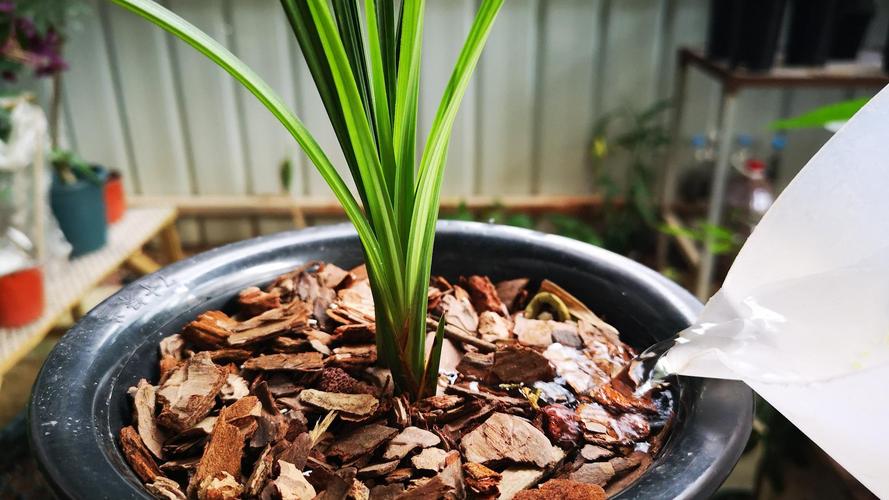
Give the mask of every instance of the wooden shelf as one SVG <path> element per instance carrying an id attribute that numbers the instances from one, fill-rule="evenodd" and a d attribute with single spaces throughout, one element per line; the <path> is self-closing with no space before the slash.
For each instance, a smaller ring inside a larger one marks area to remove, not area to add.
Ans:
<path id="1" fill-rule="evenodd" d="M 109 228 L 108 241 L 104 248 L 61 264 L 44 267 L 45 308 L 42 316 L 35 321 L 23 327 L 11 329 L 0 328 L 0 377 L 19 361 L 45 337 L 64 314 L 77 306 L 86 293 L 132 257 L 141 255 L 142 246 L 160 233 L 174 224 L 177 214 L 176 208 L 136 208 L 128 210 L 122 219 Z"/>
<path id="2" fill-rule="evenodd" d="M 885 73 L 879 65 L 859 62 L 841 63 L 833 63 L 820 67 L 795 67 L 777 66 L 767 72 L 753 72 L 740 68 L 732 68 L 724 62 L 709 59 L 699 50 L 688 48 L 681 48 L 679 56 L 680 66 L 693 66 L 698 68 L 720 82 L 725 88 L 727 92 L 732 93 L 746 87 L 772 87 L 777 88 L 800 87 L 840 87 L 847 88 L 862 87 L 866 88 L 881 87 L 889 84 L 889 74 Z"/>

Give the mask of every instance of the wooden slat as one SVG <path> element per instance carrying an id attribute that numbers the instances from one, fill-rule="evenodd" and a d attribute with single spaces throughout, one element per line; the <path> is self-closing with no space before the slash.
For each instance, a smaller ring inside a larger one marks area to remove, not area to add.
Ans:
<path id="1" fill-rule="evenodd" d="M 300 208 L 307 217 L 331 217 L 343 215 L 343 211 L 336 201 L 323 198 L 293 198 L 286 196 L 262 196 L 144 196 L 134 197 L 130 202 L 132 206 L 176 206 L 183 217 L 231 217 L 268 216 L 291 217 L 291 211 L 295 208 Z M 443 212 L 452 211 L 463 204 L 471 210 L 485 209 L 497 206 L 509 210 L 533 213 L 562 212 L 577 212 L 601 206 L 602 198 L 597 195 L 580 195 L 574 196 L 551 195 L 547 196 L 506 196 L 444 197 L 441 202 Z"/>
<path id="2" fill-rule="evenodd" d="M 475 194 L 496 193 L 505 195 L 526 194 L 531 192 L 534 136 L 536 130 L 533 111 L 537 63 L 537 26 L 538 0 L 513 0 L 505 3 L 492 30 L 478 69 L 479 97 L 479 162 L 477 166 L 477 182 Z"/>
<path id="3" fill-rule="evenodd" d="M 537 57 L 542 57 L 542 72 L 537 90 L 542 99 L 539 127 L 540 143 L 536 168 L 540 170 L 537 176 L 539 184 L 531 187 L 543 194 L 561 193 L 574 194 L 589 192 L 592 187 L 586 161 L 592 115 L 592 98 L 596 81 L 592 75 L 597 49 L 597 19 L 601 0 L 560 0 L 545 2 L 544 41 L 544 52 Z"/>
<path id="4" fill-rule="evenodd" d="M 427 1 L 421 73 L 421 84 L 419 110 L 419 127 L 417 137 L 417 153 L 422 151 L 440 102 L 443 91 L 446 86 L 473 19 L 476 5 L 474 0 Z M 476 112 L 477 82 L 473 81 L 468 87 L 455 121 L 451 138 L 442 189 L 443 195 L 471 195 L 474 191 L 476 160 Z M 434 23 L 427 20 L 435 19 Z"/>

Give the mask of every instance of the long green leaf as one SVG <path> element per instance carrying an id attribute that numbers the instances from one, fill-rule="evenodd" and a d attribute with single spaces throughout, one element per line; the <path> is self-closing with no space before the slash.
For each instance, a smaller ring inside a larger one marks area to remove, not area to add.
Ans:
<path id="1" fill-rule="evenodd" d="M 363 185 L 341 106 L 337 96 L 330 67 L 314 24 L 310 22 L 311 16 L 306 0 L 281 0 L 281 4 L 299 44 L 305 60 L 318 90 L 320 96 L 357 188 L 361 200 L 364 206 L 368 205 Z"/>
<path id="2" fill-rule="evenodd" d="M 376 16 L 376 0 L 366 0 L 365 7 L 368 29 L 368 45 L 371 64 L 372 99 L 376 123 L 378 151 L 390 197 L 395 198 L 396 166 L 392 138 L 391 118 L 386 80 L 386 70 L 384 66 L 383 47 L 386 43 L 381 41 Z M 384 0 L 382 3 L 389 3 Z"/>
<path id="3" fill-rule="evenodd" d="M 405 273 L 405 278 L 411 303 L 411 329 L 425 329 L 426 304 L 428 299 L 428 286 L 436 221 L 438 216 L 440 191 L 451 131 L 461 101 L 497 13 L 502 5 L 504 0 L 483 0 L 445 91 L 434 120 L 420 163 L 419 178 L 412 216 Z M 412 344 L 408 346 L 408 356 L 423 349 L 425 338 L 425 334 L 412 338 Z M 424 367 L 417 367 L 418 372 Z"/>
<path id="4" fill-rule="evenodd" d="M 379 37 L 381 41 L 381 54 L 390 116 L 394 114 L 397 73 L 396 49 L 398 41 L 397 29 L 395 25 L 395 2 L 392 0 L 374 1 L 376 5 L 376 15 Z"/>
<path id="5" fill-rule="evenodd" d="M 400 37 L 396 89 L 393 141 L 397 166 L 396 181 L 395 210 L 399 217 L 399 228 L 405 232 L 409 231 L 411 223 L 410 216 L 413 210 L 414 196 L 414 178 L 416 147 L 416 134 L 423 27 L 424 0 L 404 0 L 401 12 Z"/>
<path id="6" fill-rule="evenodd" d="M 349 61 L 365 109 L 365 113 L 373 125 L 373 110 L 371 100 L 371 90 L 364 49 L 357 0 L 332 0 L 332 5 L 341 39 Z"/>

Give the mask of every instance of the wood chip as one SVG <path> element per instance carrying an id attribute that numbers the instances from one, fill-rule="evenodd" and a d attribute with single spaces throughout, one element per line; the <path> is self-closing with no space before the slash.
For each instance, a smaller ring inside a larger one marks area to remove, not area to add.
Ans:
<path id="1" fill-rule="evenodd" d="M 521 464 L 534 464 L 540 467 L 547 467 L 559 461 L 565 454 L 557 447 L 553 446 L 545 435 L 528 421 L 519 417 L 502 413 L 495 413 L 476 429 L 464 436 L 460 443 L 461 450 L 468 461 L 484 464 L 505 460 Z"/>
<path id="2" fill-rule="evenodd" d="M 199 315 L 196 319 L 185 326 L 181 334 L 183 338 L 196 345 L 212 349 L 216 348 L 224 344 L 226 339 L 232 332 L 232 328 L 237 322 L 221 311 L 208 311 Z"/>
<path id="3" fill-rule="evenodd" d="M 377 424 L 370 424 L 355 429 L 345 435 L 336 441 L 327 452 L 327 455 L 333 457 L 340 459 L 342 462 L 347 463 L 360 456 L 368 454 L 390 439 L 397 433 L 396 429 Z"/>
<path id="4" fill-rule="evenodd" d="M 376 397 L 366 394 L 352 394 L 327 392 L 311 389 L 307 389 L 300 392 L 299 397 L 301 402 L 329 411 L 340 411 L 351 415 L 360 416 L 364 416 L 373 414 L 379 405 L 379 401 Z"/>
<path id="5" fill-rule="evenodd" d="M 288 306 L 286 316 L 281 319 L 267 322 L 251 328 L 237 331 L 229 335 L 226 339 L 227 345 L 235 347 L 244 346 L 272 339 L 283 334 L 295 331 L 301 331 L 307 327 L 309 318 L 311 311 L 307 303 L 301 302 L 296 302 L 292 305 Z"/>
<path id="6" fill-rule="evenodd" d="M 136 430 L 132 426 L 128 426 L 121 429 L 119 437 L 122 450 L 125 457 L 133 470 L 143 483 L 150 483 L 163 476 L 157 465 L 154 461 L 150 453 L 143 443 Z"/>
<path id="7" fill-rule="evenodd" d="M 232 401 L 236 401 L 248 395 L 249 393 L 249 388 L 247 383 L 243 378 L 238 375 L 229 373 L 223 386 L 220 391 L 220 395 L 223 401 L 231 402 Z"/>
<path id="8" fill-rule="evenodd" d="M 224 472 L 233 477 L 240 476 L 241 460 L 243 453 L 244 438 L 239 428 L 222 420 L 218 419 L 214 427 L 207 445 L 198 464 L 196 471 L 189 481 L 189 495 L 210 486 L 206 483 Z"/>
<path id="9" fill-rule="evenodd" d="M 436 448 L 427 448 L 411 458 L 411 462 L 414 467 L 419 470 L 426 470 L 436 472 L 440 471 L 445 459 L 447 452 L 440 448 Z"/>
<path id="10" fill-rule="evenodd" d="M 540 468 L 525 466 L 511 466 L 501 472 L 500 493 L 498 500 L 509 500 L 516 496 L 516 494 L 539 483 L 544 477 L 547 471 Z"/>
<path id="11" fill-rule="evenodd" d="M 476 496 L 487 497 L 495 497 L 499 495 L 499 485 L 502 478 L 501 474 L 483 465 L 472 462 L 468 462 L 463 465 L 464 478 L 465 484 L 472 494 Z"/>
<path id="12" fill-rule="evenodd" d="M 276 354 L 264 355 L 249 359 L 243 364 L 243 368 L 248 370 L 271 371 L 294 371 L 301 372 L 319 370 L 324 366 L 322 354 L 317 352 L 305 352 L 293 354 Z"/>
<path id="13" fill-rule="evenodd" d="M 530 490 L 518 492 L 513 498 L 517 500 L 605 500 L 607 497 L 605 491 L 600 487 L 596 485 L 580 483 L 575 481 L 562 479 L 555 479 L 545 482 L 538 490 Z"/>
<path id="14" fill-rule="evenodd" d="M 460 454 L 456 451 L 448 452 L 445 459 L 442 471 L 431 479 L 417 487 L 409 490 L 398 497 L 401 500 L 422 500 L 431 498 L 454 499 L 464 498 L 465 496 L 461 463 Z"/>
<path id="15" fill-rule="evenodd" d="M 530 348 L 515 345 L 504 347 L 495 352 L 492 368 L 492 373 L 503 383 L 523 383 L 532 384 L 538 381 L 551 381 L 555 375 L 555 369 L 547 359 L 540 353 Z"/>
<path id="16" fill-rule="evenodd" d="M 548 320 L 529 319 L 518 313 L 514 318 L 514 323 L 513 332 L 517 337 L 519 343 L 526 346 L 545 348 L 553 343 L 552 332 L 553 330 L 552 321 Z"/>
<path id="17" fill-rule="evenodd" d="M 614 452 L 606 448 L 605 448 L 591 444 L 587 444 L 580 451 L 581 456 L 586 460 L 591 462 L 597 460 L 611 458 L 614 454 Z"/>
<path id="18" fill-rule="evenodd" d="M 164 458 L 162 449 L 167 437 L 165 432 L 157 426 L 155 420 L 156 392 L 156 388 L 149 383 L 144 379 L 140 379 L 133 392 L 133 398 L 136 427 L 139 435 L 146 447 L 156 458 L 160 459 Z"/>
<path id="19" fill-rule="evenodd" d="M 508 310 L 498 296 L 496 287 L 487 276 L 483 276 L 473 275 L 466 279 L 465 284 L 469 292 L 472 304 L 476 311 L 481 312 L 489 311 L 505 315 L 508 315 Z"/>
<path id="20" fill-rule="evenodd" d="M 615 468 L 608 462 L 584 463 L 579 469 L 571 473 L 569 477 L 570 479 L 578 482 L 603 486 L 615 476 Z"/>
<path id="21" fill-rule="evenodd" d="M 516 279 L 503 281 L 496 283 L 496 290 L 498 297 L 505 306 L 511 311 L 517 310 L 523 306 L 522 302 L 522 298 L 528 294 L 526 288 L 529 282 L 527 278 Z"/>
<path id="22" fill-rule="evenodd" d="M 328 359 L 332 365 L 341 367 L 347 369 L 358 369 L 368 367 L 376 363 L 377 359 L 376 345 L 368 344 L 369 345 L 346 346 L 339 347 L 332 350 L 332 356 Z"/>
<path id="23" fill-rule="evenodd" d="M 511 337 L 509 320 L 502 315 L 491 311 L 484 311 L 479 317 L 479 321 L 478 332 L 483 340 L 494 343 L 501 341 L 507 340 Z"/>
<path id="24" fill-rule="evenodd" d="M 191 427 L 206 416 L 212 409 L 216 395 L 221 389 L 225 382 L 227 375 L 226 371 L 215 365 L 207 352 L 199 352 L 171 373 L 158 389 L 156 397 L 162 408 L 156 419 L 159 424 L 169 429 L 180 432 Z"/>
<path id="25" fill-rule="evenodd" d="M 278 476 L 273 482 L 282 500 L 311 500 L 316 496 L 316 492 L 314 488 L 306 479 L 301 470 L 293 464 L 283 460 L 278 460 L 278 464 L 280 472 Z"/>
<path id="26" fill-rule="evenodd" d="M 467 332 L 474 333 L 477 331 L 479 321 L 478 314 L 468 298 L 460 299 L 451 294 L 442 298 L 442 303 L 444 310 L 444 317 L 448 324 L 455 326 Z"/>
<path id="27" fill-rule="evenodd" d="M 366 466 L 358 470 L 358 477 L 365 478 L 372 478 L 384 476 L 394 471 L 398 466 L 400 460 L 396 459 L 396 460 L 389 461 Z"/>
<path id="28" fill-rule="evenodd" d="M 145 485 L 146 489 L 156 498 L 163 500 L 185 500 L 186 498 L 185 494 L 181 491 L 179 484 L 172 480 L 161 476 L 156 478 L 154 482 Z"/>
<path id="29" fill-rule="evenodd" d="M 214 476 L 205 478 L 198 487 L 197 496 L 198 500 L 233 500 L 240 499 L 243 492 L 243 487 L 232 475 L 227 472 L 223 471 Z"/>
<path id="30" fill-rule="evenodd" d="M 407 427 L 389 442 L 389 444 L 383 454 L 383 460 L 401 459 L 416 448 L 426 448 L 437 445 L 441 442 L 440 438 L 431 432 L 417 427 Z"/>
<path id="31" fill-rule="evenodd" d="M 238 296 L 238 302 L 242 310 L 253 316 L 260 314 L 268 310 L 277 308 L 281 306 L 280 294 L 276 291 L 270 292 L 265 292 L 257 287 L 248 287 L 240 292 Z"/>

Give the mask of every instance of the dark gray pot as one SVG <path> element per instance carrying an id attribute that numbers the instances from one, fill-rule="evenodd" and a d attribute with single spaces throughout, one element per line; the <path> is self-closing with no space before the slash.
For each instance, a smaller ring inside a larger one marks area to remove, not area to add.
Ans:
<path id="1" fill-rule="evenodd" d="M 336 225 L 266 236 L 218 248 L 182 261 L 133 283 L 92 310 L 56 346 L 41 371 L 32 393 L 29 428 L 33 451 L 47 479 L 60 497 L 81 499 L 108 498 L 149 498 L 121 455 L 116 439 L 119 429 L 131 420 L 126 390 L 141 378 L 157 378 L 158 340 L 175 332 L 203 310 L 225 307 L 242 287 L 262 284 L 308 260 L 321 259 L 346 267 L 363 261 L 356 233 L 349 225 Z M 625 341 L 639 348 L 672 335 L 690 323 L 701 306 L 692 296 L 657 273 L 623 257 L 570 239 L 504 226 L 451 221 L 438 224 L 434 272 L 450 277 L 480 273 L 499 279 L 515 277 L 548 278 L 565 287 L 620 330 Z M 707 498 L 719 487 L 738 460 L 750 433 L 753 409 L 752 391 L 739 382 L 688 378 L 680 382 L 677 424 L 670 439 L 645 475 L 620 494 L 618 498 Z"/>

